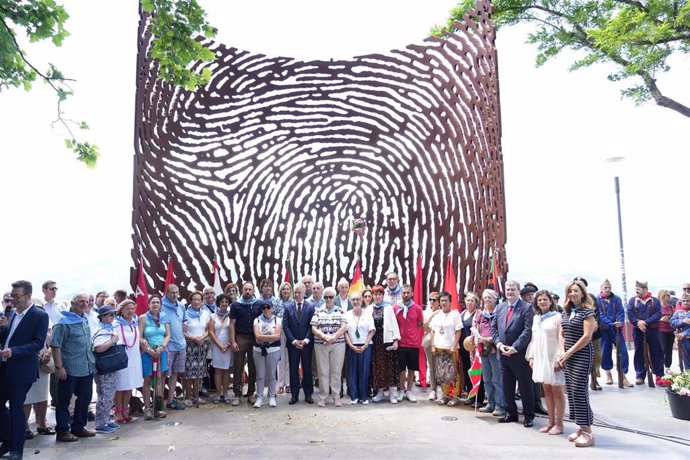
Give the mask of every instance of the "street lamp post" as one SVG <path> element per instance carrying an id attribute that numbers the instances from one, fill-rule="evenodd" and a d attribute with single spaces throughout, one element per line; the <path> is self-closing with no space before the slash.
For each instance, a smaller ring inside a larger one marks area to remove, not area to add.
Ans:
<path id="1" fill-rule="evenodd" d="M 614 180 L 616 197 L 618 222 L 619 244 L 621 271 L 621 276 L 623 301 L 626 325 L 629 324 L 627 312 L 627 305 L 628 301 L 627 294 L 627 286 L 625 264 L 625 259 L 623 237 L 622 222 L 620 198 L 620 180 L 619 182 L 620 167 L 625 159 L 624 157 L 613 157 L 605 160 L 614 174 Z M 627 348 L 631 347 L 630 335 L 626 328 L 626 335 Z"/>

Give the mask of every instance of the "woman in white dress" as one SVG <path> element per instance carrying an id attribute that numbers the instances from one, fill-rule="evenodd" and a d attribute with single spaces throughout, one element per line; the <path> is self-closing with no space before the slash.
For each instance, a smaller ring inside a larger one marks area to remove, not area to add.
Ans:
<path id="1" fill-rule="evenodd" d="M 44 435 L 55 435 L 54 429 L 48 426 L 46 418 L 48 404 L 50 373 L 42 371 L 41 366 L 39 369 L 39 379 L 32 384 L 26 396 L 24 406 L 25 416 L 27 421 L 26 432 L 27 439 L 32 439 L 34 435 L 29 426 L 28 421 L 32 406 L 34 407 L 37 430 L 37 434 Z M 52 321 L 49 318 L 49 327 L 44 348 L 39 353 L 40 365 L 46 365 L 51 361 L 52 353 L 51 349 L 49 345 L 51 340 Z M 42 308 L 38 302 L 33 302 Z"/>
<path id="2" fill-rule="evenodd" d="M 560 349 L 559 340 L 559 332 L 562 317 L 558 312 L 556 303 L 548 290 L 542 290 L 536 293 L 533 308 L 535 312 L 532 329 L 532 338 L 526 352 L 526 359 L 528 360 L 533 373 L 532 378 L 535 383 L 542 383 L 544 390 L 549 420 L 548 425 L 538 431 L 552 435 L 557 435 L 563 433 L 563 425 L 565 402 L 563 387 L 565 383 L 565 374 L 557 364 Z"/>
<path id="3" fill-rule="evenodd" d="M 125 345 L 126 352 L 128 357 L 128 367 L 116 372 L 116 390 L 114 402 L 114 414 L 116 423 L 132 423 L 133 419 L 129 414 L 129 404 L 133 389 L 142 388 L 143 380 L 138 319 L 135 314 L 136 306 L 133 301 L 126 299 L 118 305 L 114 327 L 119 338 L 119 344 Z"/>
<path id="4" fill-rule="evenodd" d="M 212 365 L 215 370 L 214 377 L 217 393 L 213 403 L 228 402 L 231 400 L 225 398 L 228 393 L 228 387 L 230 380 L 230 370 L 232 366 L 232 360 L 233 354 L 230 348 L 229 341 L 229 328 L 230 324 L 229 313 L 229 298 L 224 294 L 220 294 L 216 299 L 217 311 L 212 314 L 208 323 L 208 335 L 212 344 Z"/>

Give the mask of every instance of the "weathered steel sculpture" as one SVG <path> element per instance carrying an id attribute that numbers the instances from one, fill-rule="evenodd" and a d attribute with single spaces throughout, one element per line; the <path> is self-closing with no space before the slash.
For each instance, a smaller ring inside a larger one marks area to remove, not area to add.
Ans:
<path id="1" fill-rule="evenodd" d="M 480 20 L 458 23 L 458 32 L 445 39 L 427 38 L 423 44 L 345 61 L 300 61 L 254 54 L 211 41 L 204 43 L 216 53 L 210 84 L 192 93 L 157 81 L 156 67 L 148 54 L 149 37 L 145 15 L 141 17 L 136 108 L 132 256 L 137 268 L 141 256 L 150 283 L 160 288 L 169 256 L 174 257 L 176 274 L 184 291 L 210 282 L 213 258 L 219 261 L 223 281 L 256 280 L 267 277 L 279 282 L 287 259 L 298 276 L 309 274 L 331 286 L 342 276 L 349 278 L 358 257 L 367 283 L 381 282 L 387 270 L 396 270 L 405 283 L 412 280 L 417 254 L 422 254 L 427 288 L 440 286 L 447 257 L 452 256 L 461 289 L 484 289 L 489 279 L 490 256 L 496 259 L 499 273 L 505 273 L 505 213 L 495 32 L 489 1 L 480 1 L 472 14 Z M 352 218 L 366 218 L 368 231 L 361 239 L 349 231 Z"/>

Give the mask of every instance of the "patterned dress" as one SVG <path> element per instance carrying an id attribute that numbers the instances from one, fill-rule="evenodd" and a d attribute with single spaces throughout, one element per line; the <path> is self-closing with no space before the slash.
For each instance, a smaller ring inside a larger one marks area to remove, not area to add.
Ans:
<path id="1" fill-rule="evenodd" d="M 386 347 L 392 344 L 384 344 L 383 339 L 384 333 L 383 329 L 384 315 L 384 308 L 371 307 L 376 331 L 373 337 L 372 342 L 374 346 L 372 357 L 371 385 L 374 390 L 396 386 L 398 383 L 398 378 L 396 370 L 396 351 L 387 351 Z"/>
<path id="2" fill-rule="evenodd" d="M 589 401 L 588 380 L 591 367 L 593 363 L 594 353 L 592 341 L 572 355 L 567 361 L 565 367 L 565 377 L 569 408 L 569 418 L 580 426 L 592 426 L 594 417 Z M 569 315 L 563 312 L 561 322 L 565 341 L 564 345 L 566 350 L 570 349 L 583 335 L 584 331 L 583 323 L 587 318 L 594 317 L 595 313 L 593 309 L 574 308 Z"/>

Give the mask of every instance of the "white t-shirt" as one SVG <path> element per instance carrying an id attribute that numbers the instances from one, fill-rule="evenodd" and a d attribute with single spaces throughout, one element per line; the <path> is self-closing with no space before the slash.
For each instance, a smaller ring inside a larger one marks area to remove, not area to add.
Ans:
<path id="1" fill-rule="evenodd" d="M 354 316 L 354 310 L 350 310 L 344 315 L 347 322 L 348 329 L 347 331 L 350 337 L 351 342 L 355 345 L 363 345 L 366 341 L 369 331 L 376 329 L 372 315 L 362 310 L 359 317 Z M 359 332 L 359 337 L 357 337 L 357 332 Z"/>
<path id="2" fill-rule="evenodd" d="M 461 330 L 463 326 L 460 314 L 457 310 L 452 309 L 448 314 L 441 311 L 435 316 L 431 322 L 430 326 L 434 333 L 434 346 L 437 348 L 450 349 L 453 343 L 455 331 Z"/>
<path id="3" fill-rule="evenodd" d="M 188 315 L 186 325 L 188 334 L 195 337 L 202 336 L 205 332 L 207 328 L 208 323 L 210 319 L 210 312 L 205 308 L 200 309 L 200 314 L 199 318 L 193 318 Z"/>
<path id="4" fill-rule="evenodd" d="M 278 325 L 282 325 L 282 318 L 273 315 L 269 321 L 265 321 L 262 314 L 254 320 L 254 326 L 259 326 L 259 332 L 263 335 L 273 335 Z M 267 347 L 267 352 L 270 353 L 280 351 L 280 344 L 278 343 L 278 346 Z M 254 346 L 254 350 L 261 353 L 261 347 L 258 346 Z M 276 341 L 280 342 L 280 338 Z"/>

